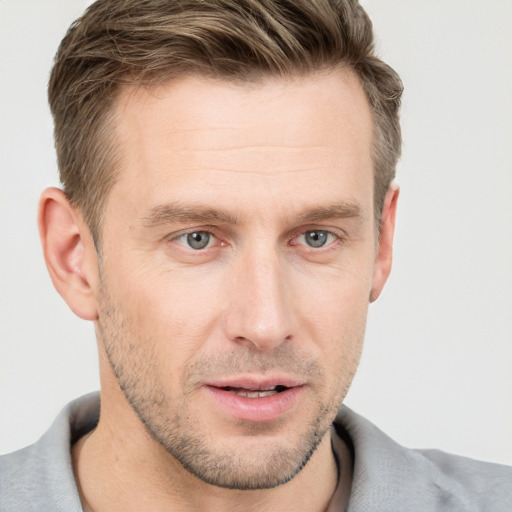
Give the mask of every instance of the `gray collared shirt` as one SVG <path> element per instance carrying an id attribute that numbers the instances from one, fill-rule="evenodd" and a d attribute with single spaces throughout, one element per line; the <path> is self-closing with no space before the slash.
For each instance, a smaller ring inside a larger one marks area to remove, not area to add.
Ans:
<path id="1" fill-rule="evenodd" d="M 433 450 L 413 450 L 402 447 L 369 422 L 342 405 L 334 424 L 336 431 L 352 451 L 353 465 L 353 478 L 348 508 L 349 512 L 412 512 L 453 511 L 512 512 L 512 468 L 496 464 L 486 463 Z M 82 512 L 82 507 L 73 474 L 70 445 L 97 425 L 99 413 L 99 394 L 95 393 L 80 398 L 67 405 L 37 443 L 16 452 L 0 457 L 0 512 Z M 335 493 L 329 511 L 340 510 L 341 505 L 336 501 L 343 493 Z"/>

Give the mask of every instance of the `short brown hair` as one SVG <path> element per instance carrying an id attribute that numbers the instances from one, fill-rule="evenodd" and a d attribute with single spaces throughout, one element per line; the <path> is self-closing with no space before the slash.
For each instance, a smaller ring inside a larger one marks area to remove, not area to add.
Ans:
<path id="1" fill-rule="evenodd" d="M 268 76 L 287 76 L 347 65 L 357 73 L 370 105 L 374 119 L 374 138 L 373 143 L 375 216 L 380 218 L 385 194 L 394 176 L 401 148 L 399 109 L 402 86 L 399 76 L 375 55 L 371 20 L 356 0 L 98 0 L 70 27 L 57 52 L 49 83 L 49 101 L 55 124 L 55 142 L 62 185 L 71 203 L 80 209 L 95 239 L 99 241 L 102 212 L 106 199 L 119 171 L 119 158 L 117 154 L 111 115 L 116 96 L 123 85 L 157 85 L 180 76 L 194 74 L 234 81 L 258 80 Z"/>

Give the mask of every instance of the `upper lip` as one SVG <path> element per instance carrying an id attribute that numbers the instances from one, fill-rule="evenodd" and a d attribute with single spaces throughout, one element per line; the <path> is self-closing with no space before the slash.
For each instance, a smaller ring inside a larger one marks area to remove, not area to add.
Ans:
<path id="1" fill-rule="evenodd" d="M 258 390 L 271 389 L 277 386 L 283 386 L 289 388 L 301 386 L 305 384 L 305 382 L 296 378 L 284 376 L 272 376 L 266 377 L 246 376 L 244 377 L 240 377 L 224 378 L 205 382 L 204 385 L 219 388 L 225 388 L 227 387 L 251 390 Z"/>

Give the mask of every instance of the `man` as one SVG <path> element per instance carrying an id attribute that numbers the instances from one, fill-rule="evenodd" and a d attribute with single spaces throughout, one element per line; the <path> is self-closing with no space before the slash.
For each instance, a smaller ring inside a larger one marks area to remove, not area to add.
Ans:
<path id="1" fill-rule="evenodd" d="M 266 510 L 506 510 L 511 506 L 510 469 L 431 452 L 416 452 L 402 448 L 345 407 L 339 409 L 359 361 L 368 304 L 378 297 L 389 274 L 398 190 L 392 181 L 401 143 L 398 116 L 401 82 L 394 72 L 373 55 L 371 24 L 356 2 L 155 1 L 98 1 L 71 27 L 57 54 L 49 90 L 63 190 L 49 189 L 42 194 L 39 221 L 46 263 L 55 286 L 76 315 L 95 323 L 100 361 L 101 397 L 87 396 L 70 405 L 38 444 L 1 459 L 1 510 L 227 510 L 256 508 Z"/>

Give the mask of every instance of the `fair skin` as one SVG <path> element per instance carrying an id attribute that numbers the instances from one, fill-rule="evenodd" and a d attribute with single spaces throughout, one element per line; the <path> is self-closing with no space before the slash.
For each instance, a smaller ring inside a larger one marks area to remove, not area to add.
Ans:
<path id="1" fill-rule="evenodd" d="M 95 322 L 99 350 L 102 406 L 98 427 L 74 446 L 73 464 L 85 510 L 220 511 L 227 510 L 326 511 L 339 479 L 328 429 L 351 382 L 360 358 L 368 304 L 379 295 L 390 271 L 397 188 L 389 189 L 383 210 L 379 244 L 373 207 L 373 176 L 371 154 L 372 118 L 362 88 L 351 71 L 343 69 L 328 73 L 242 85 L 189 77 L 153 88 L 125 88 L 116 107 L 116 136 L 122 152 L 122 171 L 105 205 L 100 257 L 82 217 L 56 188 L 44 192 L 40 204 L 40 227 L 46 260 L 54 284 L 76 315 Z M 341 457 L 341 473 L 350 472 L 350 461 Z"/>

